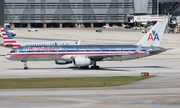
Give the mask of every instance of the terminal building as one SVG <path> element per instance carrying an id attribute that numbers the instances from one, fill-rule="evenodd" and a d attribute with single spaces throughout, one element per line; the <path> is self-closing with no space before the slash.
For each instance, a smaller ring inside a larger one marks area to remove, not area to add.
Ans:
<path id="1" fill-rule="evenodd" d="M 127 22 L 128 15 L 129 16 L 140 15 L 146 15 L 165 14 L 169 13 L 173 15 L 180 15 L 180 1 L 178 0 L 171 0 L 171 2 L 168 1 L 170 0 L 4 0 L 4 22 L 9 23 L 16 27 L 45 27 L 43 28 L 50 27 L 75 27 L 79 25 L 83 25 L 85 27 L 101 27 L 106 24 L 111 24 L 109 25 L 115 24 L 120 26 L 122 22 Z"/>

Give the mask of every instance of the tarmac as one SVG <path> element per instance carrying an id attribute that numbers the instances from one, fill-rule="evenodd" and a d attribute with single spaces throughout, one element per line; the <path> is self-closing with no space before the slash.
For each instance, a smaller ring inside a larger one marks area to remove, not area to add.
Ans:
<path id="1" fill-rule="evenodd" d="M 98 70 L 87 69 L 83 70 L 76 67 L 72 64 L 64 65 L 57 65 L 52 61 L 38 61 L 28 62 L 28 70 L 23 70 L 23 63 L 16 61 L 10 61 L 5 59 L 4 55 L 12 50 L 8 48 L 1 47 L 0 55 L 0 78 L 22 78 L 45 77 L 74 77 L 97 76 L 137 76 L 141 75 L 141 72 L 148 72 L 152 75 L 157 75 L 157 77 L 152 78 L 145 80 L 122 86 L 110 87 L 80 88 L 57 88 L 27 89 L 0 89 L 0 103 L 1 107 L 6 108 L 52 108 L 89 108 L 96 107 L 107 108 L 111 107 L 118 108 L 179 108 L 180 104 L 180 34 L 165 33 L 160 46 L 166 48 L 171 49 L 160 54 L 144 58 L 134 60 L 124 61 L 112 61 L 96 62 L 102 68 Z M 81 39 L 82 44 L 136 44 L 145 34 L 138 30 L 126 29 L 121 28 L 109 29 L 103 29 L 102 33 L 97 33 L 95 27 L 94 29 L 88 28 L 74 29 L 76 28 L 51 28 L 41 29 L 37 32 L 29 32 L 24 28 L 17 28 L 17 36 L 14 37 L 19 41 L 28 41 L 51 40 L 77 40 Z M 0 43 L 2 43 L 1 39 Z"/>

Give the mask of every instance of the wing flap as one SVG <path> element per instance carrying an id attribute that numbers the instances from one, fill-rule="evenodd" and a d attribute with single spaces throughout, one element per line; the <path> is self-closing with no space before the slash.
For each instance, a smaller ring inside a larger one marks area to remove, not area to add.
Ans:
<path id="1" fill-rule="evenodd" d="M 97 61 L 108 60 L 117 59 L 115 58 L 120 58 L 125 54 L 113 54 L 115 55 L 110 54 L 106 54 L 104 55 L 88 55 L 87 57 L 92 60 Z M 126 55 L 127 55 L 127 54 L 126 53 Z"/>

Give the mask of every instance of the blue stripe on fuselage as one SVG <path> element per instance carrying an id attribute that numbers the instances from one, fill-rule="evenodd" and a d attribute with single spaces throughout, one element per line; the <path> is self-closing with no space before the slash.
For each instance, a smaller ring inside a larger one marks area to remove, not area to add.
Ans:
<path id="1" fill-rule="evenodd" d="M 22 53 L 25 52 L 134 52 L 137 50 L 30 50 L 26 51 L 22 50 L 17 51 Z M 145 48 L 144 50 L 140 50 L 139 52 L 146 52 Z"/>
<path id="2" fill-rule="evenodd" d="M 61 46 L 32 46 L 26 47 L 28 46 L 21 47 L 20 46 L 17 50 L 17 52 L 23 52 L 21 53 L 26 52 L 136 52 L 137 48 L 139 47 L 136 45 L 63 45 Z M 145 52 L 151 48 L 149 47 L 141 47 L 137 52 Z"/>

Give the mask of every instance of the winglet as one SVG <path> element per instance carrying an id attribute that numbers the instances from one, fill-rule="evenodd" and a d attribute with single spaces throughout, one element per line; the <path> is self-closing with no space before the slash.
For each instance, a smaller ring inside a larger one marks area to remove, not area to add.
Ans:
<path id="1" fill-rule="evenodd" d="M 145 47 L 155 46 L 159 46 L 163 36 L 165 30 L 168 22 L 168 20 L 166 17 L 165 19 L 158 21 L 150 30 L 150 31 L 139 41 L 140 42 L 135 45 L 147 46 Z"/>

